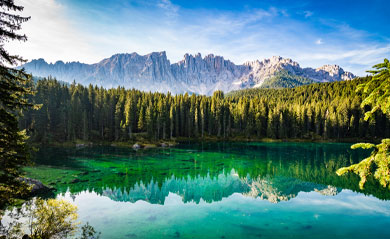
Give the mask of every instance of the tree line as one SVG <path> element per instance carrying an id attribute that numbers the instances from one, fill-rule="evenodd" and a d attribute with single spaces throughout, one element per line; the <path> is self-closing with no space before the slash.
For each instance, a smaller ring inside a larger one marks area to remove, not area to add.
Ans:
<path id="1" fill-rule="evenodd" d="M 370 77 L 361 78 L 350 81 L 314 84 L 288 89 L 250 89 L 230 93 L 225 96 L 223 92 L 217 91 L 211 96 L 182 94 L 176 95 L 138 91 L 121 87 L 109 89 L 90 85 L 86 87 L 76 83 L 66 84 L 49 77 L 38 81 L 33 87 L 37 93 L 30 97 L 30 101 L 41 106 L 40 110 L 26 110 L 19 123 L 21 127 L 27 131 L 33 141 L 44 143 L 79 140 L 98 141 L 125 141 L 135 139 L 140 136 L 153 140 L 159 140 L 184 137 L 195 138 L 218 137 L 224 139 L 235 137 L 251 138 L 294 139 L 302 138 L 307 139 L 379 138 L 390 137 L 390 118 L 379 111 L 368 121 L 364 121 L 364 114 L 371 106 L 361 109 L 362 95 L 355 92 L 357 85 L 366 82 Z"/>

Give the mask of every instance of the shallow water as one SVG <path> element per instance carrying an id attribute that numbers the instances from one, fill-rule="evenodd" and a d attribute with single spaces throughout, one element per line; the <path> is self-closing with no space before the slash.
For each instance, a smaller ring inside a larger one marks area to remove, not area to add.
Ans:
<path id="1" fill-rule="evenodd" d="M 362 150 L 351 150 L 349 144 L 289 143 L 215 143 L 199 144 L 187 143 L 173 148 L 136 150 L 125 148 L 114 147 L 60 148 L 43 148 L 35 155 L 36 167 L 26 169 L 28 175 L 57 188 L 55 197 L 68 199 L 77 205 L 80 219 L 84 223 L 88 221 L 98 231 L 102 232 L 101 238 L 390 238 L 390 192 L 370 181 L 363 192 L 358 187 L 358 178 L 354 175 L 339 177 L 334 173 L 337 168 L 356 162 L 370 153 Z"/>

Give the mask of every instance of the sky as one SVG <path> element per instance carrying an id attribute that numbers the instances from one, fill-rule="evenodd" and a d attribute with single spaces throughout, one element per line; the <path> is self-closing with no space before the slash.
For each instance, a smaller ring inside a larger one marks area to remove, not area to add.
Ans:
<path id="1" fill-rule="evenodd" d="M 31 20 L 23 24 L 20 33 L 26 33 L 28 42 L 10 42 L 6 46 L 11 53 L 18 54 L 29 60 L 43 58 L 48 62 L 65 61 L 77 61 L 85 63 L 95 63 L 114 54 L 136 52 L 142 55 L 157 51 L 165 51 L 169 60 L 173 63 L 182 60 L 185 53 L 193 54 L 200 53 L 204 56 L 208 54 L 220 55 L 236 64 L 278 56 L 295 60 L 303 67 L 317 67 L 327 64 L 336 64 L 357 75 L 363 76 L 373 65 L 381 62 L 390 56 L 390 0 L 339 0 L 335 1 L 315 0 L 265 0 L 261 1 L 203 0 L 190 1 L 185 0 L 35 0 L 15 0 L 16 4 L 24 6 L 23 16 L 31 16 Z"/>

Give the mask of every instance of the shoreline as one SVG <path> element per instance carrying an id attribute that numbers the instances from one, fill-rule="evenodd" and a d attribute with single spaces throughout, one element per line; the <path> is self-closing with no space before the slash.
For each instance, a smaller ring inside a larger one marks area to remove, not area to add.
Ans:
<path id="1" fill-rule="evenodd" d="M 324 139 L 320 138 L 312 139 L 301 139 L 303 138 L 286 139 L 255 138 L 237 137 L 231 137 L 227 138 L 219 137 L 190 138 L 182 137 L 178 137 L 180 138 L 175 138 L 164 140 L 155 141 L 142 139 L 138 140 L 124 141 L 88 141 L 80 140 L 60 142 L 40 143 L 42 142 L 31 142 L 30 145 L 38 147 L 46 146 L 53 147 L 77 147 L 100 146 L 127 147 L 131 147 L 135 149 L 147 148 L 168 147 L 173 147 L 181 143 L 189 143 L 191 142 L 196 143 L 205 142 L 203 143 L 214 142 L 250 142 L 273 143 L 281 142 L 304 143 L 358 143 L 365 142 L 374 143 L 378 143 L 382 140 L 378 138 L 372 139 L 351 138 L 335 139 Z"/>

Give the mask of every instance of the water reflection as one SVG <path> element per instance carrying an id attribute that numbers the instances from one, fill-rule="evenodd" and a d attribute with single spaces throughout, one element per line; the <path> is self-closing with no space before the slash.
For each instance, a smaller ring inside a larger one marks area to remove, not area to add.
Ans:
<path id="1" fill-rule="evenodd" d="M 40 150 L 36 156 L 37 167 L 28 169 L 28 174 L 56 188 L 58 194 L 70 191 L 73 195 L 83 191 L 92 191 L 116 201 L 134 202 L 141 200 L 156 204 L 164 204 L 164 200 L 170 192 L 180 195 L 183 201 L 199 203 L 200 199 L 206 202 L 218 201 L 235 193 L 239 193 L 247 197 L 260 198 L 275 203 L 296 197 L 299 192 L 316 192 L 326 195 L 335 195 L 342 189 L 349 189 L 371 195 L 381 199 L 390 199 L 390 193 L 376 184 L 373 180 L 366 184 L 366 189 L 361 191 L 358 187 L 358 178 L 354 175 L 339 177 L 334 173 L 337 168 L 353 163 L 366 156 L 367 152 L 350 150 L 348 144 L 315 144 L 293 143 L 211 143 L 207 144 L 183 144 L 178 147 L 169 149 L 153 149 L 136 151 L 126 148 L 104 147 L 92 147 L 80 149 L 68 148 L 45 148 Z"/>
<path id="2" fill-rule="evenodd" d="M 235 193 L 239 193 L 247 197 L 258 198 L 267 200 L 273 203 L 277 203 L 281 201 L 286 201 L 297 196 L 299 192 L 309 192 L 314 191 L 323 195 L 334 196 L 342 190 L 332 186 L 305 182 L 298 179 L 282 177 L 267 177 L 263 178 L 259 177 L 253 179 L 249 176 L 242 178 L 234 170 L 229 173 L 222 173 L 215 177 L 208 175 L 204 177 L 199 176 L 194 178 L 178 179 L 173 176 L 165 181 L 160 187 L 157 182 L 152 181 L 147 184 L 141 182 L 136 184 L 131 188 L 117 188 L 111 189 L 107 187 L 103 190 L 101 194 L 115 201 L 137 202 L 139 199 L 154 204 L 163 204 L 169 193 L 174 193 L 180 196 L 184 203 L 191 202 L 199 203 L 202 200 L 209 203 L 222 200 Z"/>

